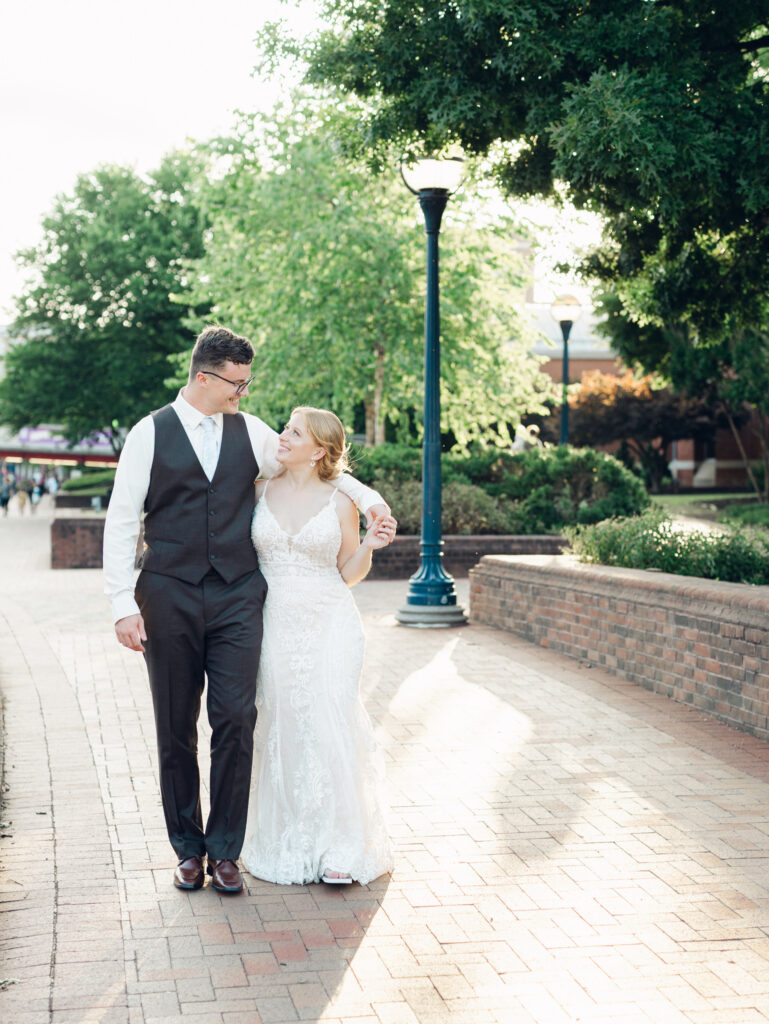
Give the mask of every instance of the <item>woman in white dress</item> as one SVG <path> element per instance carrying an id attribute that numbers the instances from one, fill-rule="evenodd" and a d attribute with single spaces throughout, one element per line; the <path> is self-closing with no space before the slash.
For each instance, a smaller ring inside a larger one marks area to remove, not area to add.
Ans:
<path id="1" fill-rule="evenodd" d="M 252 535 L 268 587 L 257 692 L 258 720 L 256 730 L 252 789 L 242 861 L 249 872 L 260 879 L 283 884 L 367 882 L 392 869 L 393 853 L 378 795 L 383 772 L 369 719 L 358 694 L 364 642 L 359 615 L 349 588 L 367 575 L 373 551 L 389 543 L 396 525 L 390 516 L 377 519 L 360 542 L 358 515 L 351 501 L 330 483 L 347 465 L 343 425 L 332 412 L 305 407 L 296 408 L 282 434 L 277 456 L 286 472 L 266 483 L 260 481 Z"/>

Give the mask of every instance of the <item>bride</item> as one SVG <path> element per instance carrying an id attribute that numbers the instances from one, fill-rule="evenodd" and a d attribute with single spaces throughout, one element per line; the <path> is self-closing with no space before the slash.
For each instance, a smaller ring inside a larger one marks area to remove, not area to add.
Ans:
<path id="1" fill-rule="evenodd" d="M 373 550 L 386 546 L 394 534 L 395 520 L 388 516 L 375 521 L 360 542 L 358 514 L 351 501 L 330 482 L 346 468 L 345 434 L 340 420 L 329 411 L 299 406 L 282 432 L 277 457 L 286 471 L 270 481 L 257 483 L 258 500 L 251 533 L 269 589 L 264 610 L 264 633 L 257 688 L 258 713 L 252 787 L 242 862 L 253 876 L 272 882 L 304 884 L 321 880 L 331 884 L 365 883 L 392 869 L 393 853 L 377 794 L 382 775 L 379 752 L 358 690 L 364 643 L 360 619 L 349 588 L 364 578 L 370 567 Z"/>

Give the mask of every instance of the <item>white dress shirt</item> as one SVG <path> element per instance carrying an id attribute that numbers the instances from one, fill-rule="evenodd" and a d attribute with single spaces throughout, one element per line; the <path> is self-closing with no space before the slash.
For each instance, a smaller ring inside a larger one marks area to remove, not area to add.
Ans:
<path id="1" fill-rule="evenodd" d="M 149 487 L 154 452 L 155 430 L 153 417 L 149 415 L 138 422 L 128 434 L 120 458 L 105 523 L 103 557 L 105 592 L 111 600 L 114 621 L 140 612 L 134 597 L 134 572 L 136 547 L 144 503 Z M 282 468 L 276 457 L 280 436 L 258 417 L 243 413 L 260 476 L 269 478 L 278 475 Z M 202 454 L 205 430 L 201 425 L 205 415 L 187 402 L 180 391 L 172 404 L 199 460 Z M 332 482 L 364 512 L 373 505 L 384 503 L 380 495 L 346 473 Z M 212 417 L 216 426 L 218 445 L 222 445 L 223 413 L 216 413 Z"/>

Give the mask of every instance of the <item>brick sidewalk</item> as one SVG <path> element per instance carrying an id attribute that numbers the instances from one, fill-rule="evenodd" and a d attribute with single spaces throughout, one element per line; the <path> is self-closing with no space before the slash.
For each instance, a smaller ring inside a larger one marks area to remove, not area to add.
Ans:
<path id="1" fill-rule="evenodd" d="M 0 1018 L 9 1024 L 247 1024 L 303 1020 L 377 1024 L 624 1022 L 735 1024 L 769 1019 L 769 746 L 585 665 L 563 659 L 493 630 L 414 631 L 395 626 L 392 616 L 405 594 L 405 583 L 365 583 L 355 589 L 369 639 L 363 692 L 388 758 L 392 829 L 397 845 L 396 872 L 365 888 L 279 887 L 251 880 L 246 897 L 223 898 L 210 889 L 185 895 L 171 887 L 173 856 L 166 840 L 157 792 L 153 724 L 143 662 L 115 643 L 98 571 L 48 571 L 46 517 L 0 520 L 0 682 L 5 712 L 5 781 L 0 874 Z"/>

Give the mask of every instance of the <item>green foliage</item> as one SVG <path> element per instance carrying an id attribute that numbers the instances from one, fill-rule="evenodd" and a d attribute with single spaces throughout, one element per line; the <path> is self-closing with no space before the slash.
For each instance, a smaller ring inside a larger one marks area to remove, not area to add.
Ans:
<path id="1" fill-rule="evenodd" d="M 640 323 L 689 323 L 698 338 L 708 340 L 766 319 L 765 269 L 769 256 L 769 181 L 765 172 L 769 156 L 766 0 L 729 4 L 690 0 L 558 0 L 427 0 L 417 5 L 410 0 L 326 0 L 321 6 L 330 25 L 303 47 L 272 28 L 262 38 L 268 55 L 301 54 L 308 63 L 310 81 L 332 84 L 368 103 L 349 143 L 384 167 L 396 152 L 439 149 L 460 142 L 469 153 L 488 154 L 498 181 L 512 196 L 553 195 L 561 181 L 575 205 L 599 210 L 606 219 L 606 239 L 588 263 L 588 269 L 604 281 L 620 281 L 622 304 Z"/>
<path id="2" fill-rule="evenodd" d="M 769 504 L 751 504 L 749 505 L 733 505 L 726 509 L 720 517 L 723 521 L 735 524 L 769 527 Z"/>
<path id="3" fill-rule="evenodd" d="M 573 549 L 582 561 L 641 569 L 651 568 L 675 574 L 762 585 L 769 584 L 769 535 L 740 529 L 724 533 L 686 532 L 675 528 L 661 509 L 652 509 L 640 517 L 612 519 L 594 525 L 565 530 Z"/>
<path id="4" fill-rule="evenodd" d="M 372 485 L 375 480 L 385 478 L 395 483 L 409 481 L 420 481 L 422 474 L 422 449 L 413 445 L 386 443 L 373 448 L 353 446 L 351 452 L 351 470 L 357 479 L 367 485 Z"/>
<path id="5" fill-rule="evenodd" d="M 494 498 L 479 487 L 453 480 L 442 487 L 442 530 L 444 534 L 500 534 L 521 533 L 519 518 L 514 508 L 502 499 Z M 387 499 L 397 513 L 399 533 L 407 535 L 420 535 L 422 522 L 422 484 L 416 481 L 387 479 L 386 484 Z"/>
<path id="6" fill-rule="evenodd" d="M 495 495 L 504 495 L 519 503 L 520 510 L 530 524 L 529 533 L 551 532 L 565 525 L 591 523 L 616 515 L 634 515 L 648 507 L 649 499 L 640 480 L 616 459 L 605 453 L 589 449 L 576 449 L 560 446 L 548 449 L 534 449 L 512 456 L 506 456 L 499 480 L 488 485 L 486 490 Z"/>
<path id="7" fill-rule="evenodd" d="M 611 456 L 593 450 L 559 447 L 531 450 L 515 455 L 492 448 L 467 454 L 452 452 L 442 454 L 443 495 L 466 495 L 469 502 L 477 488 L 497 503 L 482 505 L 473 500 L 470 513 L 462 515 L 453 508 L 448 518 L 454 526 L 449 532 L 506 532 L 532 534 L 559 532 L 566 524 L 593 523 L 610 516 L 636 514 L 648 506 L 649 500 L 643 485 L 633 473 Z M 417 449 L 394 445 L 385 445 L 360 458 L 353 468 L 357 478 L 387 494 L 388 500 L 397 513 L 401 531 L 420 533 L 421 486 L 409 482 L 421 480 L 421 452 Z M 472 516 L 478 516 L 479 528 L 472 528 Z M 403 500 L 410 510 L 404 521 Z"/>
<path id="8" fill-rule="evenodd" d="M 233 138 L 218 140 L 207 150 L 212 166 L 209 182 L 202 187 L 202 201 L 211 224 L 204 258 L 188 265 L 191 283 L 184 297 L 195 303 L 211 304 L 215 317 L 249 336 L 256 347 L 254 399 L 244 407 L 277 421 L 297 402 L 330 407 L 349 425 L 359 404 L 365 405 L 367 443 L 382 443 L 386 419 L 403 438 L 414 430 L 408 414 L 422 405 L 425 255 L 422 213 L 395 176 L 376 177 L 344 155 L 340 140 L 356 113 L 295 96 L 291 112 L 243 117 Z M 515 309 L 522 290 L 521 263 L 516 247 L 521 231 L 506 215 L 480 228 L 458 197 L 447 210 L 441 235 L 442 424 L 462 445 L 475 437 L 497 436 L 507 441 L 507 424 L 516 424 L 525 410 L 537 408 L 550 385 L 530 351 L 530 339 Z"/>
<path id="9" fill-rule="evenodd" d="M 16 340 L 5 355 L 5 377 L 0 383 L 0 421 L 17 430 L 28 424 L 57 423 L 71 443 L 102 431 L 119 451 L 123 430 L 173 396 L 166 379 L 171 375 L 170 357 L 188 347 L 191 339 L 182 322 L 187 312 L 169 298 L 180 287 L 182 259 L 201 255 L 203 222 L 192 192 L 192 180 L 196 170 L 188 156 L 177 154 L 166 159 L 157 171 L 145 178 L 123 167 L 103 167 L 79 177 L 72 194 L 58 197 L 50 214 L 43 219 L 43 237 L 39 245 L 20 254 L 20 263 L 30 272 L 30 282 L 17 300 L 17 316 L 10 333 Z"/>
<path id="10" fill-rule="evenodd" d="M 77 492 L 94 488 L 108 488 L 114 483 L 115 475 L 115 469 L 105 469 L 105 470 L 90 472 L 84 472 L 82 476 L 70 478 L 62 483 L 61 489 L 65 491 Z"/>

